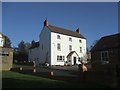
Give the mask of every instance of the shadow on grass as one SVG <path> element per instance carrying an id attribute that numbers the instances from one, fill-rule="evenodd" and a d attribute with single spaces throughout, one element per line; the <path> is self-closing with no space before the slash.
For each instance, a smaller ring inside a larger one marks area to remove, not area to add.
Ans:
<path id="1" fill-rule="evenodd" d="M 72 83 L 64 82 L 54 81 L 46 82 L 42 81 L 30 80 L 24 80 L 18 79 L 8 78 L 4 78 L 3 81 L 3 87 L 2 85 L 3 89 L 6 88 L 107 88 L 96 84 L 93 85 L 89 83 Z"/>
<path id="2" fill-rule="evenodd" d="M 24 80 L 20 79 L 8 78 L 3 78 L 3 83 L 2 84 L 3 86 L 1 87 L 6 88 L 49 88 L 62 87 L 66 87 L 62 85 L 64 85 L 64 83 L 56 82 L 58 83 L 51 81 L 53 82 L 48 82 L 33 80 Z"/>
<path id="3" fill-rule="evenodd" d="M 19 72 L 19 73 L 32 75 L 46 78 L 54 80 L 59 80 L 68 82 L 72 81 L 73 82 L 79 82 L 83 80 L 82 77 L 76 76 L 77 77 L 67 76 L 59 76 L 54 74 L 52 75 L 51 76 L 50 72 L 33 72 L 33 70 L 28 70 L 30 69 L 25 70 L 21 70 L 20 72 L 19 68 L 15 68 L 11 70 L 11 71 L 15 72 Z"/>
<path id="4" fill-rule="evenodd" d="M 42 77 L 48 79 L 52 79 L 50 80 L 44 81 L 43 79 L 37 80 L 29 80 L 29 78 L 27 79 L 15 78 L 11 77 L 13 78 L 9 78 L 7 77 L 3 78 L 3 88 L 14 88 L 12 87 L 17 88 L 109 88 L 103 85 L 98 84 L 90 81 L 83 80 L 83 79 L 79 77 L 75 77 L 61 76 L 53 76 L 55 75 L 51 76 L 50 73 L 51 72 L 39 72 L 35 73 L 31 70 L 24 70 L 20 71 L 19 68 L 15 68 L 11 70 L 13 71 L 11 72 L 17 72 L 22 74 L 35 76 Z M 23 77 L 26 78 L 28 77 Z"/>

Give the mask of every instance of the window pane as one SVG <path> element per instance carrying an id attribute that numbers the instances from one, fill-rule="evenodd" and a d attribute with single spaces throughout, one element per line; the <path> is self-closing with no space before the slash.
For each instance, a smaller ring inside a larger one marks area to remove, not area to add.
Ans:
<path id="1" fill-rule="evenodd" d="M 80 53 L 82 53 L 82 47 L 80 47 Z"/>
<path id="2" fill-rule="evenodd" d="M 60 56 L 60 60 L 62 60 L 62 56 Z"/>
<path id="3" fill-rule="evenodd" d="M 60 39 L 60 35 L 57 35 L 57 39 Z"/>
<path id="4" fill-rule="evenodd" d="M 81 60 L 80 56 L 78 59 L 79 63 Z"/>
<path id="5" fill-rule="evenodd" d="M 72 38 L 69 38 L 69 41 L 72 41 Z"/>
<path id="6" fill-rule="evenodd" d="M 109 63 L 109 61 L 108 52 L 106 51 L 102 51 L 101 54 L 101 60 L 103 64 L 108 63 Z M 106 63 L 106 61 L 107 61 L 107 62 Z"/>
<path id="7" fill-rule="evenodd" d="M 69 46 L 69 50 L 71 51 L 72 50 L 72 46 L 70 44 Z"/>
<path id="8" fill-rule="evenodd" d="M 80 43 L 82 43 L 82 40 L 79 40 Z"/>
<path id="9" fill-rule="evenodd" d="M 57 60 L 59 60 L 59 56 L 57 56 Z"/>
<path id="10" fill-rule="evenodd" d="M 57 47 L 57 49 L 60 50 L 60 44 L 58 42 Z"/>

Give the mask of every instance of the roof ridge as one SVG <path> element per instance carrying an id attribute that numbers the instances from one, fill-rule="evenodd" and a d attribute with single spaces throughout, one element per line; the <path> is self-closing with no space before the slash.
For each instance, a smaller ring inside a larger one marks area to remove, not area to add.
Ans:
<path id="1" fill-rule="evenodd" d="M 62 28 L 58 26 L 50 25 L 51 26 L 62 29 L 75 33 L 78 34 L 80 33 L 78 33 L 77 32 L 70 29 Z M 80 34 L 80 35 L 81 35 L 82 34 Z"/>
<path id="2" fill-rule="evenodd" d="M 63 29 L 74 32 L 75 31 L 73 31 L 69 29 L 63 28 L 58 26 L 50 25 L 51 26 L 58 28 Z"/>
<path id="3" fill-rule="evenodd" d="M 120 35 L 120 33 L 115 33 L 117 34 L 113 34 L 101 37 L 102 38 L 112 37 L 115 36 Z"/>
<path id="4" fill-rule="evenodd" d="M 56 26 L 50 25 L 46 26 L 52 31 L 54 32 L 63 34 L 72 36 L 86 39 L 83 35 L 80 34 L 75 31 L 74 31 L 67 29 Z M 55 28 L 59 29 L 57 30 L 53 29 Z M 60 31 L 63 30 L 62 32 Z"/>

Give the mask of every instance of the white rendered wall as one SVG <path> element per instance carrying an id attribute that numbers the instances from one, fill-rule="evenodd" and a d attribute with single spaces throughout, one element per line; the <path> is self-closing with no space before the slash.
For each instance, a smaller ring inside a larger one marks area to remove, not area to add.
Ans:
<path id="1" fill-rule="evenodd" d="M 51 33 L 50 35 L 50 30 L 47 30 L 49 29 L 45 26 L 42 30 L 39 37 L 40 42 L 39 45 L 40 50 L 39 61 L 41 64 L 46 62 L 46 60 L 48 60 L 47 63 L 51 64 L 49 63 L 51 63 L 51 59 L 50 54 L 51 53 L 50 48 L 50 41 L 51 35 L 50 37 Z"/>
<path id="2" fill-rule="evenodd" d="M 75 37 L 73 37 L 65 35 L 52 32 L 51 33 L 51 65 L 64 65 L 64 62 L 58 62 L 57 59 L 57 55 L 65 56 L 65 61 L 67 61 L 67 57 L 66 56 L 70 53 L 69 49 L 69 45 L 72 45 L 72 51 L 76 51 L 76 52 L 79 56 L 80 57 L 84 57 L 82 56 L 86 55 L 86 39 L 79 38 Z M 60 43 L 61 45 L 61 51 L 57 50 L 57 43 Z M 61 39 L 57 39 L 57 35 L 60 35 Z M 69 41 L 69 37 L 73 38 L 72 39 L 72 41 Z M 80 51 L 80 47 L 82 47 L 82 54 Z M 79 42 L 80 39 L 82 40 L 82 43 Z M 79 64 L 78 61 L 77 63 Z"/>
<path id="3" fill-rule="evenodd" d="M 4 41 L 4 39 L 0 33 L 0 47 L 3 47 Z"/>

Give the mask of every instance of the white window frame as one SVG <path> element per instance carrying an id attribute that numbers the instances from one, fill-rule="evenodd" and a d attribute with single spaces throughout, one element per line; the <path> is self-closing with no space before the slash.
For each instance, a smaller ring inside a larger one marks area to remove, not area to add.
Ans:
<path id="1" fill-rule="evenodd" d="M 101 64 L 105 64 L 109 63 L 109 55 L 108 51 L 101 51 Z M 104 57 L 103 55 L 104 53 Z M 106 54 L 106 55 L 105 56 L 105 54 Z M 106 60 L 105 61 L 105 59 L 106 59 Z"/>

